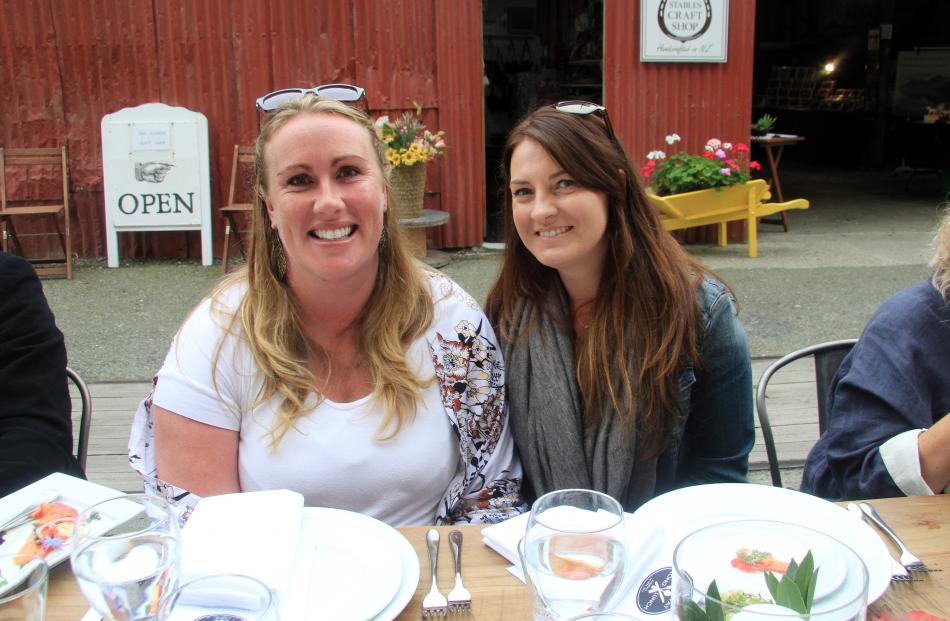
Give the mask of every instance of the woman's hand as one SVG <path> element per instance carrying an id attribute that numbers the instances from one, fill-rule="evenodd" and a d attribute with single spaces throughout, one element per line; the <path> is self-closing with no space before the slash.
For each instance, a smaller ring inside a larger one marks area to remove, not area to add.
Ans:
<path id="1" fill-rule="evenodd" d="M 238 472 L 238 454 L 239 432 L 204 424 L 185 417 L 157 406 L 153 406 L 155 448 L 158 478 L 166 482 L 202 497 L 240 491 Z"/>
<path id="2" fill-rule="evenodd" d="M 950 481 L 950 415 L 944 417 L 927 430 L 918 435 L 918 445 L 921 476 L 934 493 L 939 494 L 945 489 Z"/>

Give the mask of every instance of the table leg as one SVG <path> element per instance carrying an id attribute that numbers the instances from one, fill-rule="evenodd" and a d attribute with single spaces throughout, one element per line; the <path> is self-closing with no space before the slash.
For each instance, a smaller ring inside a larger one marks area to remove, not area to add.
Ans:
<path id="1" fill-rule="evenodd" d="M 784 202 L 780 179 L 778 173 L 778 168 L 785 145 L 779 145 L 776 153 L 771 145 L 765 145 L 765 150 L 770 172 L 770 185 L 775 189 L 775 196 L 778 202 Z M 789 230 L 787 213 L 782 210 L 780 219 L 761 219 L 761 222 L 769 224 L 781 224 L 785 232 Z"/>

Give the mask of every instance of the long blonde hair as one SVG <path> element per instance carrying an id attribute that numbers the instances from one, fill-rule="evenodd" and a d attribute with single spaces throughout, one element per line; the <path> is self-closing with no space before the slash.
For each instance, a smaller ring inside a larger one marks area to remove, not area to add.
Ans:
<path id="1" fill-rule="evenodd" d="M 950 303 L 950 206 L 948 206 L 945 214 L 938 227 L 934 240 L 934 253 L 929 263 L 932 274 L 932 282 L 946 302 Z"/>
<path id="2" fill-rule="evenodd" d="M 385 177 L 387 197 L 389 168 L 385 161 L 384 147 L 376 135 L 371 120 L 360 110 L 334 100 L 308 95 L 283 105 L 264 122 L 256 143 L 255 176 L 256 193 L 247 266 L 221 282 L 211 296 L 218 303 L 224 292 L 234 284 L 247 282 L 247 290 L 231 322 L 239 321 L 263 379 L 263 386 L 255 406 L 277 395 L 284 397 L 276 414 L 276 422 L 269 431 L 272 447 L 276 446 L 296 421 L 311 411 L 304 403 L 313 392 L 319 402 L 324 398 L 317 389 L 311 361 L 326 359 L 320 347 L 305 336 L 297 303 L 284 278 L 283 251 L 277 232 L 271 227 L 264 200 L 266 192 L 265 148 L 274 134 L 292 118 L 305 114 L 331 114 L 343 116 L 365 128 Z M 367 359 L 373 388 L 372 399 L 384 407 L 384 415 L 377 434 L 380 439 L 392 438 L 414 417 L 416 403 L 421 397 L 421 390 L 432 378 L 418 378 L 411 368 L 406 355 L 407 346 L 427 330 L 433 319 L 433 303 L 424 276 L 424 268 L 411 255 L 390 209 L 383 217 L 383 233 L 379 249 L 379 266 L 373 290 L 360 318 L 362 326 L 360 346 Z"/>

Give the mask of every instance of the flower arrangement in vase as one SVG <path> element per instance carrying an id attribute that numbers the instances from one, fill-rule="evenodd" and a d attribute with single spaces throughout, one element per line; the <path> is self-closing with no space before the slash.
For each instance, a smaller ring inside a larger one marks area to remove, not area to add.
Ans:
<path id="1" fill-rule="evenodd" d="M 761 170 L 759 162 L 749 160 L 749 147 L 742 143 L 730 143 L 713 138 L 707 141 L 701 154 L 676 153 L 668 157 L 665 152 L 658 150 L 651 151 L 646 156 L 647 161 L 641 169 L 641 173 L 649 186 L 650 191 L 659 196 L 664 196 L 706 189 L 718 189 L 744 183 L 750 180 L 749 170 Z M 681 141 L 680 136 L 674 133 L 666 137 L 667 144 L 673 146 Z"/>
<path id="2" fill-rule="evenodd" d="M 414 113 L 410 112 L 403 113 L 393 121 L 386 115 L 379 117 L 374 123 L 377 134 L 386 147 L 386 158 L 388 162 L 394 169 L 403 166 L 413 166 L 418 163 L 426 163 L 435 157 L 444 153 L 445 146 L 444 131 L 433 133 L 427 129 L 420 118 L 421 108 L 417 106 Z"/>
<path id="3" fill-rule="evenodd" d="M 422 214 L 427 163 L 437 156 L 443 154 L 445 149 L 444 131 L 433 133 L 427 129 L 420 118 L 421 108 L 417 104 L 414 112 L 406 112 L 392 121 L 386 116 L 379 117 L 374 123 L 377 134 L 386 147 L 385 157 L 391 167 L 390 184 L 394 211 L 399 220 L 415 218 Z"/>

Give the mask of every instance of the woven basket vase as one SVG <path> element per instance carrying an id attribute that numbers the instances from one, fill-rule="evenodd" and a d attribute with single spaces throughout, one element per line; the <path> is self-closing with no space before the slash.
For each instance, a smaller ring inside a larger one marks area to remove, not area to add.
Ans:
<path id="1" fill-rule="evenodd" d="M 409 218 L 414 218 L 422 215 L 427 162 L 419 162 L 410 166 L 401 165 L 393 168 L 390 177 L 391 190 L 394 214 L 398 221 Z"/>

